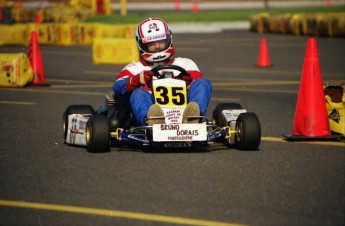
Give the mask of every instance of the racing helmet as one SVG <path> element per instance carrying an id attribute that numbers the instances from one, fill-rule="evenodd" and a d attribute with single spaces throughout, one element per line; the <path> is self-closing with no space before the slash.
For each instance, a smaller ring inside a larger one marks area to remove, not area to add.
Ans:
<path id="1" fill-rule="evenodd" d="M 174 58 L 175 54 L 175 51 L 172 44 L 172 36 L 171 31 L 165 21 L 159 18 L 148 18 L 139 23 L 136 32 L 136 41 L 139 51 L 140 55 L 142 59 L 149 63 L 157 63 L 167 61 Z M 149 52 L 146 44 L 150 42 L 158 41 L 161 40 L 165 40 L 165 45 L 164 49 L 158 52 Z"/>

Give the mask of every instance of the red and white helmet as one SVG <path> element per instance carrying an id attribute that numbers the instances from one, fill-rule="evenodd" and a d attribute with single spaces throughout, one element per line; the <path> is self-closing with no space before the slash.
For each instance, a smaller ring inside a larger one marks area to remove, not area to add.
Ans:
<path id="1" fill-rule="evenodd" d="M 148 18 L 139 23 L 136 33 L 136 40 L 139 51 L 142 59 L 143 59 L 149 63 L 155 63 L 167 61 L 175 57 L 175 51 L 172 44 L 173 44 L 171 31 L 165 21 L 159 18 Z M 165 47 L 162 51 L 158 52 L 149 52 L 147 48 L 146 43 L 160 40 L 165 40 Z"/>

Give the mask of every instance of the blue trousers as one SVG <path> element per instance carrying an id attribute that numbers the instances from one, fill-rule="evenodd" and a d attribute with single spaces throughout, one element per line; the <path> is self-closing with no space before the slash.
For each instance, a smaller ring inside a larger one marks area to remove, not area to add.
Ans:
<path id="1" fill-rule="evenodd" d="M 147 115 L 148 111 L 150 107 L 154 102 L 153 98 L 153 94 L 144 89 L 138 88 L 131 93 L 130 100 L 131 106 L 135 122 L 137 126 L 141 126 L 145 125 L 145 119 Z M 210 80 L 203 78 L 201 78 L 194 81 L 191 85 L 187 91 L 187 102 L 195 102 L 199 105 L 200 113 L 203 117 L 206 113 L 207 109 L 211 96 L 212 90 L 212 86 Z"/>

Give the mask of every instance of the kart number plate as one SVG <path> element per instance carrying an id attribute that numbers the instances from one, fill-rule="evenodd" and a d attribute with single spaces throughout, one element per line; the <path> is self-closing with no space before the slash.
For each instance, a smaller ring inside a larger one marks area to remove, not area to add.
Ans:
<path id="1" fill-rule="evenodd" d="M 156 142 L 170 142 L 193 141 L 203 141 L 207 140 L 207 128 L 205 123 L 200 123 L 202 124 L 157 124 L 153 125 L 153 130 L 152 128 L 153 136 L 153 141 Z"/>

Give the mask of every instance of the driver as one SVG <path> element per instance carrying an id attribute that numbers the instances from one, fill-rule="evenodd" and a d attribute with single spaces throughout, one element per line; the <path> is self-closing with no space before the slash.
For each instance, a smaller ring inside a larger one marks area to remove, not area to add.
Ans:
<path id="1" fill-rule="evenodd" d="M 159 105 L 154 103 L 152 92 L 150 88 L 150 83 L 154 78 L 151 69 L 160 65 L 176 65 L 182 67 L 188 72 L 190 76 L 183 76 L 182 79 L 186 81 L 188 103 L 183 115 L 183 123 L 198 123 L 199 120 L 187 121 L 187 116 L 196 116 L 205 115 L 211 97 L 212 87 L 211 82 L 203 77 L 196 64 L 192 60 L 187 58 L 175 57 L 175 50 L 173 47 L 172 33 L 165 21 L 159 18 L 148 18 L 139 23 L 136 32 L 136 39 L 137 45 L 140 55 L 140 61 L 130 63 L 122 69 L 113 85 L 113 90 L 115 94 L 115 109 L 113 113 L 113 127 L 123 127 L 123 125 L 118 125 L 124 123 L 132 111 L 136 126 L 146 125 L 145 119 L 151 117 L 164 116 L 163 111 Z M 153 119 L 148 121 L 148 125 L 157 124 L 165 124 L 164 119 Z M 180 73 L 176 71 L 174 77 Z M 130 104 L 128 107 L 128 100 Z"/>

